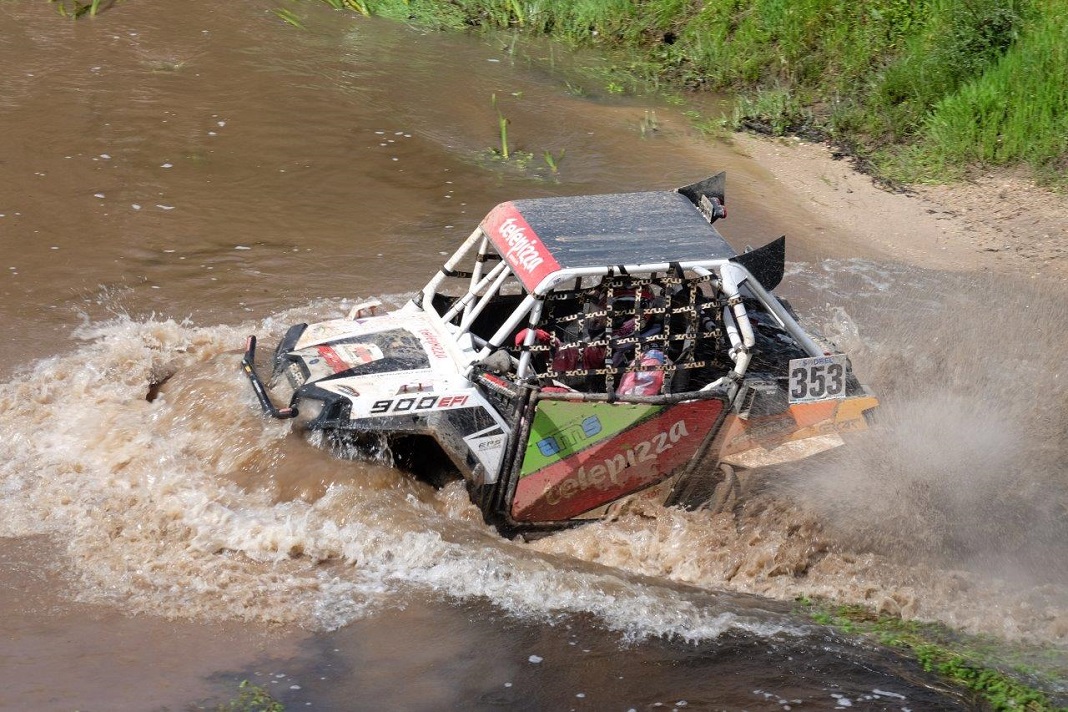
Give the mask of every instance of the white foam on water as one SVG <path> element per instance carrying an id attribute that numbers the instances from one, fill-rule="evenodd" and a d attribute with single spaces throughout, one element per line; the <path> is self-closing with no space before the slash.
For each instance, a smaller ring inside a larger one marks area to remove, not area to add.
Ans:
<path id="1" fill-rule="evenodd" d="M 620 572 L 541 552 L 524 544 L 502 539 L 480 519 L 460 485 L 437 491 L 383 465 L 338 460 L 291 433 L 289 422 L 264 419 L 238 365 L 245 335 L 257 330 L 269 344 L 294 315 L 281 315 L 256 326 L 203 328 L 171 321 L 135 321 L 125 317 L 81 328 L 73 351 L 29 364 L 0 386 L 0 536 L 48 535 L 65 544 L 73 595 L 83 600 L 111 603 L 123 609 L 205 619 L 233 618 L 289 623 L 329 629 L 402 602 L 410 591 L 429 590 L 460 599 L 485 598 L 513 615 L 549 619 L 564 614 L 591 614 L 630 636 L 671 635 L 704 640 L 738 628 L 769 637 L 795 628 L 777 615 L 634 579 Z M 346 304 L 324 303 L 304 309 L 320 319 L 344 311 Z M 156 399 L 145 398 L 150 384 L 166 380 Z"/>
<path id="2" fill-rule="evenodd" d="M 1063 553 L 1068 534 L 1063 514 L 1068 503 L 1068 473 L 1064 438 L 1066 393 L 1063 374 L 1068 318 L 1064 297 L 969 276 L 951 276 L 859 260 L 829 261 L 796 269 L 784 295 L 813 284 L 829 304 L 801 310 L 804 317 L 849 354 L 858 375 L 882 400 L 872 430 L 847 436 L 845 446 L 802 462 L 743 473 L 743 496 L 734 510 L 717 513 L 650 507 L 633 515 L 564 532 L 533 544 L 541 550 L 707 589 L 740 591 L 788 601 L 803 597 L 858 604 L 906 619 L 934 620 L 967 631 L 1062 645 L 1068 641 L 1068 574 Z"/>
<path id="3" fill-rule="evenodd" d="M 1055 641 L 1068 637 L 1068 610 L 1058 589 L 1011 580 L 993 583 L 924 555 L 921 538 L 899 531 L 902 521 L 914 532 L 929 531 L 979 547 L 965 509 L 951 529 L 932 529 L 938 510 L 912 509 L 908 520 L 865 509 L 869 500 L 890 511 L 907 501 L 868 496 L 904 473 L 920 483 L 929 500 L 947 480 L 950 462 L 927 477 L 919 468 L 937 464 L 914 438 L 899 443 L 899 423 L 928 424 L 920 430 L 947 434 L 977 432 L 958 387 L 954 399 L 919 400 L 895 384 L 897 349 L 909 349 L 910 373 L 941 373 L 945 379 L 968 370 L 966 339 L 950 372 L 918 337 L 893 337 L 892 324 L 876 337 L 852 321 L 865 302 L 859 296 L 847 313 L 830 309 L 828 319 L 870 375 L 889 369 L 881 395 L 911 395 L 903 404 L 883 399 L 888 416 L 878 436 L 841 449 L 858 456 L 832 468 L 819 463 L 790 479 L 798 488 L 755 493 L 734 511 L 717 514 L 652 507 L 608 522 L 594 523 L 527 544 L 504 540 L 485 524 L 459 484 L 436 491 L 382 464 L 339 460 L 291 433 L 289 423 L 264 419 L 238 365 L 245 335 L 258 332 L 271 345 L 289 323 L 341 317 L 355 302 L 326 300 L 246 326 L 199 327 L 167 321 L 138 322 L 125 317 L 84 326 L 74 351 L 30 364 L 0 386 L 0 536 L 48 534 L 65 543 L 77 596 L 130 609 L 201 618 L 241 618 L 334 628 L 389 606 L 403 605 L 409 593 L 430 591 L 458 599 L 485 598 L 512 615 L 549 620 L 565 614 L 590 614 L 629 636 L 670 635 L 706 640 L 736 629 L 762 636 L 799 632 L 796 623 L 717 591 L 752 593 L 788 601 L 802 595 L 863 604 L 904 617 L 935 619 L 966 629 Z M 1008 393 L 1018 379 L 1006 378 L 1002 416 L 1018 417 L 1030 403 Z M 1006 419 L 1005 438 L 985 438 L 996 455 L 1013 450 L 1011 421 Z M 881 537 L 919 553 L 903 560 L 879 549 Z M 1015 367 L 1040 375 L 1047 363 L 1017 357 Z M 172 375 L 155 401 L 145 400 L 148 384 Z M 863 298 L 882 300 L 883 267 Z M 916 314 L 935 308 L 921 288 L 912 303 Z M 1030 489 L 1010 492 L 1017 509 L 1029 504 Z M 1061 498 L 1050 478 L 1032 481 Z M 405 295 L 386 295 L 381 301 L 398 307 Z M 832 492 L 814 503 L 805 495 Z M 917 459 L 910 472 L 897 462 Z M 868 512 L 858 530 L 855 512 Z M 1003 516 L 1002 530 L 1016 532 Z"/>

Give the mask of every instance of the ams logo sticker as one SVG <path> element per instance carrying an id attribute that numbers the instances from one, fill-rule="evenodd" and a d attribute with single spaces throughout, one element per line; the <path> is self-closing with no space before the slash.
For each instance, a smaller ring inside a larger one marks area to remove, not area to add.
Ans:
<path id="1" fill-rule="evenodd" d="M 570 449 L 580 442 L 593 437 L 602 432 L 603 428 L 601 421 L 597 416 L 589 416 L 579 424 L 553 434 L 537 441 L 536 445 L 539 451 L 543 456 L 550 457 L 564 450 Z"/>

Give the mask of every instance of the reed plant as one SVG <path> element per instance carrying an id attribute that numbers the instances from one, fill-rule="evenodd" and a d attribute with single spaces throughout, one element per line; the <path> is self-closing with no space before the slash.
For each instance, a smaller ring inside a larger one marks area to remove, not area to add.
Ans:
<path id="1" fill-rule="evenodd" d="M 567 150 L 562 148 L 558 155 L 554 155 L 552 152 L 547 150 L 543 152 L 543 159 L 546 165 L 554 176 L 559 172 L 559 164 L 563 159 Z"/>
<path id="2" fill-rule="evenodd" d="M 306 29 L 305 27 L 297 15 L 287 8 L 276 8 L 273 11 L 276 16 L 284 22 L 298 29 Z"/>
<path id="3" fill-rule="evenodd" d="M 642 137 L 647 138 L 659 131 L 660 125 L 655 111 L 646 110 L 643 118 L 639 123 L 639 130 Z"/>
<path id="4" fill-rule="evenodd" d="M 81 2 L 78 0 L 49 0 L 56 8 L 61 15 L 75 19 L 85 16 L 94 17 L 100 12 L 114 4 L 115 0 L 110 0 L 106 2 L 103 0 L 88 0 L 88 2 Z"/>
<path id="5" fill-rule="evenodd" d="M 507 128 L 509 121 L 502 113 L 498 105 L 496 93 L 491 95 L 491 103 L 497 115 L 497 120 L 500 144 L 499 154 L 503 160 L 507 160 L 510 154 L 509 152 Z"/>
<path id="6" fill-rule="evenodd" d="M 368 17 L 371 13 L 367 3 L 363 0 L 322 0 L 327 4 L 337 10 L 350 10 Z"/>

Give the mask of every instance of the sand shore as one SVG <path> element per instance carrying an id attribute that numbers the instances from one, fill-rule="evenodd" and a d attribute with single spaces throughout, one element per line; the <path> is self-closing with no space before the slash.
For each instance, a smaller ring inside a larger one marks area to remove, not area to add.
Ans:
<path id="1" fill-rule="evenodd" d="M 1016 277 L 1068 284 L 1068 196 L 1043 188 L 1019 172 L 1000 171 L 981 174 L 964 183 L 946 186 L 915 186 L 904 192 L 890 192 L 875 184 L 870 177 L 856 170 L 848 159 L 837 159 L 831 147 L 792 139 L 773 139 L 737 133 L 733 140 L 734 149 L 756 161 L 800 201 L 833 225 L 837 234 L 865 248 L 899 260 L 935 268 L 1012 274 Z"/>

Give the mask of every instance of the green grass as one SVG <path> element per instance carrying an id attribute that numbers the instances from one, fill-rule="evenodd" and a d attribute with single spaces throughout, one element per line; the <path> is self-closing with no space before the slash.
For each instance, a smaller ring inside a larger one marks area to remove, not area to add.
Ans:
<path id="1" fill-rule="evenodd" d="M 334 6 L 445 29 L 502 28 L 551 37 L 571 45 L 630 50 L 630 58 L 618 67 L 655 86 L 726 91 L 739 97 L 733 125 L 776 133 L 800 133 L 835 140 L 873 162 L 876 171 L 903 180 L 947 180 L 959 175 L 963 166 L 1010 166 L 1024 163 L 1050 179 L 1064 181 L 1068 168 L 1068 87 L 1068 0 L 705 0 L 423 0 L 323 0 Z M 608 93 L 626 92 L 642 83 L 622 80 L 623 71 L 605 81 Z"/>
<path id="2" fill-rule="evenodd" d="M 937 103 L 922 127 L 932 148 L 930 158 L 937 168 L 960 162 L 1004 165 L 1025 162 L 1047 171 L 1063 173 L 1068 167 L 1068 49 L 1068 18 L 1067 14 L 1040 16 L 1032 30 L 1015 42 L 992 67 Z"/>
<path id="3" fill-rule="evenodd" d="M 819 624 L 829 626 L 847 634 L 864 637 L 885 646 L 899 650 L 913 658 L 928 672 L 934 673 L 955 686 L 964 690 L 993 710 L 1025 710 L 1029 712 L 1042 712 L 1068 709 L 1057 705 L 1046 691 L 1062 686 L 1068 667 L 1068 654 L 1053 649 L 1009 643 L 995 637 L 966 635 L 938 624 L 904 620 L 889 615 L 879 615 L 861 606 L 836 606 L 803 598 L 798 600 L 801 609 Z"/>

